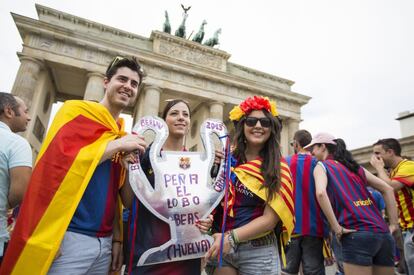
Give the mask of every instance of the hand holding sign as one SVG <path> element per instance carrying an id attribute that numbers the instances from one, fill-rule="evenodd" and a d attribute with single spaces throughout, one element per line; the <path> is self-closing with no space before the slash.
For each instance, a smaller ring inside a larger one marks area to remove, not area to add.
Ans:
<path id="1" fill-rule="evenodd" d="M 155 132 L 155 139 L 149 153 L 151 164 L 154 174 L 154 189 L 151 185 L 142 170 L 139 163 L 129 164 L 129 181 L 134 192 L 147 209 L 160 219 L 169 224 L 170 228 L 171 240 L 160 246 L 152 248 L 143 253 L 137 265 L 144 265 L 202 257 L 208 250 L 212 243 L 212 237 L 202 234 L 196 225 L 199 220 L 206 219 L 208 215 L 222 199 L 224 187 L 224 161 L 223 159 L 217 176 L 213 181 L 209 175 L 214 159 L 214 147 L 211 135 L 215 134 L 220 137 L 227 136 L 227 130 L 224 124 L 220 121 L 210 119 L 204 122 L 200 128 L 201 136 L 206 153 L 192 152 L 160 151 L 168 135 L 168 128 L 164 121 L 156 117 L 146 117 L 142 118 L 134 127 L 133 131 L 141 135 L 149 129 Z M 221 150 L 225 149 L 225 139 L 221 139 Z"/>

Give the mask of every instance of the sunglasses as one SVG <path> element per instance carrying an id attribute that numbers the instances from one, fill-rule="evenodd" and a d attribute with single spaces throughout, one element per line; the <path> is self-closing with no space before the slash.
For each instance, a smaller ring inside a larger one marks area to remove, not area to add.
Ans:
<path id="1" fill-rule="evenodd" d="M 112 69 L 112 67 L 113 67 L 117 64 L 122 60 L 127 59 L 124 57 L 120 56 L 116 56 L 113 60 L 108 67 L 108 71 Z"/>
<path id="2" fill-rule="evenodd" d="M 252 127 L 256 126 L 257 122 L 260 121 L 260 125 L 265 128 L 269 128 L 271 125 L 271 120 L 269 118 L 265 117 L 261 118 L 252 117 L 248 117 L 245 119 L 245 123 L 248 127 Z"/>
<path id="3" fill-rule="evenodd" d="M 124 60 L 128 60 L 128 58 L 121 56 L 116 56 L 112 61 L 108 67 L 107 72 L 109 71 L 120 62 Z M 140 66 L 139 64 L 133 56 L 132 59 L 132 60 L 136 62 L 138 65 L 139 73 L 144 74 L 144 72 Z"/>

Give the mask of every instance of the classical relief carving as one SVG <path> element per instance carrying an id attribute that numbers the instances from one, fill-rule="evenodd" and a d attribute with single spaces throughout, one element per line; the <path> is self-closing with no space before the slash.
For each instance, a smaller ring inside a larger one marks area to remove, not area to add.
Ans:
<path id="1" fill-rule="evenodd" d="M 109 64 L 112 60 L 114 56 L 91 49 L 86 48 L 82 46 L 76 45 L 72 43 L 62 42 L 57 41 L 42 37 L 37 36 L 32 39 L 30 43 L 31 46 L 46 50 L 50 52 L 65 56 L 80 58 L 88 61 L 92 61 L 99 64 Z"/>
<path id="2" fill-rule="evenodd" d="M 222 58 L 218 57 L 219 56 L 214 56 L 208 53 L 204 53 L 195 49 L 189 49 L 181 45 L 169 44 L 164 42 L 160 44 L 159 49 L 160 53 L 179 59 L 184 60 L 189 62 L 206 66 L 215 68 L 220 69 L 222 68 Z"/>
<path id="3" fill-rule="evenodd" d="M 41 40 L 40 41 L 40 47 L 43 48 L 50 49 L 53 45 L 54 43 L 55 42 L 49 39 L 43 39 Z"/>
<path id="4" fill-rule="evenodd" d="M 146 65 L 145 70 L 147 74 L 156 79 L 168 80 L 173 83 L 183 84 L 187 86 L 203 89 L 211 91 L 222 94 L 228 95 L 239 98 L 244 98 L 250 95 L 251 93 L 244 89 L 241 89 L 237 87 L 228 85 L 210 80 L 206 78 L 196 76 L 184 73 L 179 71 L 175 71 L 157 66 L 150 65 Z"/>
<path id="5" fill-rule="evenodd" d="M 93 61 L 91 60 L 97 60 L 97 55 L 96 51 L 90 50 L 85 50 L 84 53 L 83 57 L 87 60 Z"/>

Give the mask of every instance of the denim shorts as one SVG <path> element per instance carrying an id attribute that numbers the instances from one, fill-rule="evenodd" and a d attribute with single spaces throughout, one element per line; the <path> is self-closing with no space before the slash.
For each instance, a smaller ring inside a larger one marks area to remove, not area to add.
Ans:
<path id="1" fill-rule="evenodd" d="M 377 233 L 371 232 L 359 231 L 343 235 L 341 241 L 343 262 L 363 266 L 370 266 L 374 265 L 379 266 L 394 266 L 394 255 L 395 245 L 394 240 L 390 233 Z"/>
<path id="2" fill-rule="evenodd" d="M 256 274 L 277 275 L 281 274 L 281 269 L 276 238 L 273 233 L 261 238 L 238 244 L 234 252 L 228 254 L 223 257 L 222 266 L 230 266 L 237 270 L 239 275 L 252 275 Z M 210 275 L 214 273 L 215 269 L 218 268 L 218 264 L 217 260 L 212 260 L 207 263 L 206 269 L 206 273 Z"/>

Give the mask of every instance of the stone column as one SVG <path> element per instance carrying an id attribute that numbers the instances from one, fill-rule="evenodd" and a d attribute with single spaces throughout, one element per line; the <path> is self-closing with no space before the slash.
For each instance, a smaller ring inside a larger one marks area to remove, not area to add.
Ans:
<path id="1" fill-rule="evenodd" d="M 208 117 L 215 119 L 219 119 L 217 120 L 223 121 L 223 111 L 224 103 L 215 101 L 210 103 L 209 104 L 209 108 L 210 116 Z"/>
<path id="2" fill-rule="evenodd" d="M 152 85 L 148 85 L 150 86 L 145 86 L 143 89 L 143 94 L 142 98 L 143 100 L 143 104 L 138 104 L 143 107 L 141 109 L 143 110 L 139 110 L 136 113 L 135 121 L 136 121 L 142 116 L 151 115 L 158 116 L 159 111 L 160 99 L 161 94 L 162 90 L 160 87 Z"/>
<path id="3" fill-rule="evenodd" d="M 104 76 L 100 73 L 94 72 L 90 72 L 87 74 L 88 80 L 85 91 L 84 98 L 85 100 L 96 101 L 94 102 L 99 102 L 103 99 L 104 95 L 104 86 L 103 82 Z"/>
<path id="4" fill-rule="evenodd" d="M 293 154 L 294 152 L 294 151 L 291 145 L 290 147 L 290 143 L 291 141 L 292 143 L 295 132 L 299 130 L 299 121 L 295 119 L 289 119 L 288 122 L 288 142 L 289 142 L 288 146 L 289 150 L 288 149 L 289 154 Z"/>
<path id="5" fill-rule="evenodd" d="M 11 92 L 12 94 L 21 98 L 29 109 L 32 105 L 32 101 L 33 101 L 37 84 L 39 77 L 40 72 L 43 67 L 43 62 L 35 58 L 19 54 L 19 58 L 21 63 L 18 72 Z"/>
<path id="6" fill-rule="evenodd" d="M 283 128 L 281 134 L 280 144 L 281 150 L 283 156 L 287 156 L 289 153 L 289 136 L 288 125 L 288 121 L 287 123 L 288 118 L 282 118 L 282 124 Z"/>

